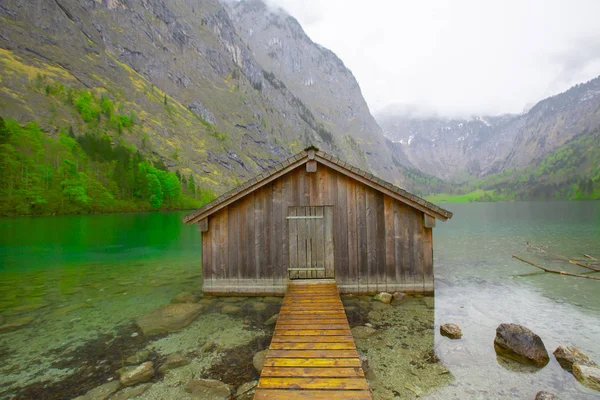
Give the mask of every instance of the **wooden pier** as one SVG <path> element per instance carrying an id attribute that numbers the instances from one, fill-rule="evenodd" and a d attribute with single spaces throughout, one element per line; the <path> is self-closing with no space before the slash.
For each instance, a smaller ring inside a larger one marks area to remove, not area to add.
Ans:
<path id="1" fill-rule="evenodd" d="M 335 400 L 339 399 L 372 400 L 372 395 L 364 374 L 335 281 L 314 279 L 295 281 L 290 283 L 282 305 L 273 337 L 260 378 L 254 400 L 290 399 L 312 399 Z"/>

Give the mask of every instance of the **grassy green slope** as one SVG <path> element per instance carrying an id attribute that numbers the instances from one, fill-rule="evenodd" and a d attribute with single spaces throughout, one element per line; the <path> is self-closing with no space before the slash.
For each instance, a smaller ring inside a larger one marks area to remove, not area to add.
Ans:
<path id="1" fill-rule="evenodd" d="M 542 159 L 533 167 L 509 170 L 482 178 L 461 186 L 450 193 L 445 193 L 426 196 L 431 202 L 452 202 L 514 200 L 559 200 L 600 199 L 600 128 L 590 133 L 582 133 Z"/>

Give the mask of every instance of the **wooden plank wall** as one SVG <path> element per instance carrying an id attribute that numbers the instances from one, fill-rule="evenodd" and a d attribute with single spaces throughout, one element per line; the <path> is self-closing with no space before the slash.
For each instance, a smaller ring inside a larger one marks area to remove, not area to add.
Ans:
<path id="1" fill-rule="evenodd" d="M 288 207 L 334 205 L 334 238 L 327 251 L 333 247 L 335 276 L 340 292 L 374 294 L 380 291 L 433 292 L 432 230 L 423 226 L 423 213 L 318 163 L 317 172 L 307 173 L 304 165 L 257 190 L 209 217 L 209 230 L 203 233 L 203 267 L 205 292 L 219 294 L 242 293 L 259 295 L 285 293 L 288 277 L 289 250 L 287 241 L 288 235 Z"/>

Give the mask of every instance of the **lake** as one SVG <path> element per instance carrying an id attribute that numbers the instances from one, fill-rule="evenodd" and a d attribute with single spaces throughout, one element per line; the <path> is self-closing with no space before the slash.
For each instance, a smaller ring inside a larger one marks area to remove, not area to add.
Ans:
<path id="1" fill-rule="evenodd" d="M 112 378 L 128 356 L 143 348 L 150 351 L 149 359 L 158 364 L 171 352 L 185 353 L 191 360 L 190 365 L 168 372 L 139 398 L 186 398 L 183 382 L 191 377 L 219 378 L 235 387 L 258 376 L 250 365 L 253 353 L 268 346 L 272 327 L 264 323 L 278 311 L 278 302 L 265 299 L 206 299 L 207 309 L 195 322 L 180 332 L 149 338 L 142 336 L 132 321 L 186 291 L 199 291 L 201 284 L 201 244 L 198 229 L 180 223 L 183 212 L 77 216 L 33 217 L 0 219 L 0 324 L 15 323 L 20 326 L 13 331 L 0 334 L 0 398 L 71 398 Z M 550 353 L 559 345 L 575 345 L 600 363 L 600 281 L 547 274 L 510 257 L 514 253 L 552 268 L 582 273 L 586 270 L 543 258 L 525 244 L 548 245 L 553 252 L 581 260 L 583 253 L 600 256 L 600 202 L 522 202 L 518 203 L 481 203 L 445 205 L 455 216 L 434 228 L 435 298 L 415 296 L 399 306 L 386 308 L 367 299 L 344 298 L 351 326 L 371 322 L 378 331 L 373 337 L 357 340 L 358 351 L 369 360 L 369 376 L 376 398 L 481 399 L 533 398 L 538 390 L 549 390 L 564 399 L 598 399 L 598 393 L 583 387 L 553 359 L 544 369 L 534 371 L 496 358 L 493 345 L 496 326 L 505 321 L 526 325 L 541 337 Z M 439 335 L 439 325 L 450 322 L 461 325 L 464 339 L 453 341 Z M 225 304 L 236 304 L 236 313 L 223 312 Z"/>

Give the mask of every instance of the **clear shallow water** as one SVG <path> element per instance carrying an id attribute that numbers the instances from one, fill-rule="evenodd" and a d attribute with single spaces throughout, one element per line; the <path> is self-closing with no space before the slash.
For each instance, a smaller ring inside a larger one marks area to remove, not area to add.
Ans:
<path id="1" fill-rule="evenodd" d="M 496 326 L 503 322 L 523 323 L 542 337 L 550 353 L 560 344 L 574 344 L 600 362 L 600 282 L 546 274 L 511 258 L 513 252 L 551 267 L 551 263 L 526 250 L 525 242 L 550 245 L 556 253 L 580 258 L 583 252 L 600 255 L 600 202 L 560 203 L 478 203 L 446 206 L 456 215 L 434 229 L 436 292 L 434 311 L 432 298 L 412 299 L 398 307 L 386 308 L 362 299 L 358 305 L 348 299 L 349 315 L 352 326 L 370 321 L 378 330 L 372 338 L 357 340 L 358 351 L 369 359 L 369 377 L 377 398 L 486 399 L 532 398 L 539 389 L 553 391 L 563 399 L 596 399 L 599 395 L 583 387 L 554 361 L 536 373 L 515 371 L 513 366 L 498 363 L 492 346 Z M 0 318 L 7 322 L 25 319 L 24 327 L 0 336 L 0 395 L 45 381 L 57 385 L 82 369 L 81 363 L 64 363 L 79 348 L 78 356 L 89 355 L 85 362 L 105 363 L 115 351 L 123 358 L 140 346 L 151 349 L 157 360 L 176 350 L 189 354 L 193 361 L 152 386 L 142 398 L 187 398 L 181 383 L 192 377 L 219 377 L 227 371 L 227 352 L 248 348 L 246 358 L 267 345 L 271 327 L 261 325 L 275 311 L 278 305 L 254 308 L 255 299 L 245 300 L 239 313 L 232 315 L 221 314 L 222 302 L 215 302 L 210 309 L 185 330 L 148 342 L 130 343 L 133 319 L 161 305 L 183 291 L 198 291 L 201 286 L 201 247 L 198 229 L 181 224 L 180 213 L 156 213 L 0 219 Z M 454 342 L 438 335 L 439 324 L 455 322 L 462 326 L 464 338 Z M 240 377 L 227 375 L 224 380 L 252 379 L 252 374 Z M 582 272 L 580 268 L 562 265 L 556 268 Z M 433 349 L 443 364 L 430 360 Z M 111 344 L 120 340 L 127 343 L 119 348 Z"/>

